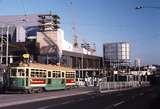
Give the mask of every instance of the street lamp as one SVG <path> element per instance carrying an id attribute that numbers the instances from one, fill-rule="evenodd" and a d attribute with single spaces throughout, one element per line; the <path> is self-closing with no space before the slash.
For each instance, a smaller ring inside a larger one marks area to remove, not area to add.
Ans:
<path id="1" fill-rule="evenodd" d="M 152 6 L 138 6 L 134 9 L 139 10 L 137 9 L 149 8 L 156 9 L 160 9 L 160 7 Z"/>
<path id="2" fill-rule="evenodd" d="M 6 64 L 8 67 L 8 49 L 9 37 L 9 24 L 7 27 L 7 39 L 6 52 Z"/>
<path id="3" fill-rule="evenodd" d="M 1 53 L 0 51 L 1 55 L 0 62 L 2 65 L 3 53 L 3 26 L 2 24 L 1 35 Z"/>
<path id="4" fill-rule="evenodd" d="M 82 77 L 83 79 L 83 74 L 84 76 L 83 71 L 83 48 L 86 46 L 83 44 L 81 44 L 82 52 L 82 57 L 81 61 L 82 71 Z"/>
<path id="5" fill-rule="evenodd" d="M 142 6 L 138 6 L 134 9 L 142 9 L 144 7 Z"/>

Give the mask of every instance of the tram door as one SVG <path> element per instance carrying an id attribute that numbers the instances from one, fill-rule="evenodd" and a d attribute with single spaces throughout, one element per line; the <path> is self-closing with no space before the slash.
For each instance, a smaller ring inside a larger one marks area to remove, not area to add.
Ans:
<path id="1" fill-rule="evenodd" d="M 28 81 L 29 73 L 29 69 L 26 69 L 26 87 L 28 87 Z"/>

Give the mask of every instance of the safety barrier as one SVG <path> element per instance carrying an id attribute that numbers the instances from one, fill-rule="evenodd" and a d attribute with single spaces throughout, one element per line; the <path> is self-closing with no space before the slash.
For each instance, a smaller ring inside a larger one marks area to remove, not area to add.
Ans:
<path id="1" fill-rule="evenodd" d="M 127 89 L 141 87 L 145 87 L 150 85 L 151 84 L 147 81 L 140 82 L 138 81 L 132 81 L 118 82 L 112 82 L 104 81 L 100 81 L 99 84 L 99 90 L 101 91 L 114 90 L 118 90 L 119 88 L 119 90 L 123 89 Z"/>

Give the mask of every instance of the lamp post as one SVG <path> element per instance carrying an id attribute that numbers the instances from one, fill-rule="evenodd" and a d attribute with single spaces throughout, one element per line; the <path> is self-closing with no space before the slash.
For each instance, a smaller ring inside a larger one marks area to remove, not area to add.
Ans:
<path id="1" fill-rule="evenodd" d="M 81 56 L 82 55 L 81 59 L 82 57 L 81 61 L 81 65 L 82 69 L 81 68 L 82 72 L 82 79 L 84 74 L 83 73 L 83 48 L 86 46 L 83 44 L 81 44 L 82 52 Z"/>
<path id="2" fill-rule="evenodd" d="M 6 50 L 6 66 L 8 66 L 8 49 L 9 37 L 9 24 L 7 27 L 7 34 L 6 41 L 7 39 Z"/>
<path id="3" fill-rule="evenodd" d="M 1 55 L 0 62 L 2 65 L 3 61 L 3 26 L 2 24 L 1 33 Z"/>
<path id="4" fill-rule="evenodd" d="M 137 10 L 145 8 L 158 9 L 160 9 L 160 7 L 152 6 L 138 6 L 134 8 Z"/>

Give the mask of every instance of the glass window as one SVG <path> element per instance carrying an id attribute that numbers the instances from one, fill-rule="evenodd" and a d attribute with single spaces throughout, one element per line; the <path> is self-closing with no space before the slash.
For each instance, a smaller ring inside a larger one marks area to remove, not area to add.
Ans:
<path id="1" fill-rule="evenodd" d="M 44 72 L 42 77 L 46 77 L 46 73 Z"/>
<path id="2" fill-rule="evenodd" d="M 51 72 L 49 70 L 48 75 L 48 77 L 51 77 Z"/>
<path id="3" fill-rule="evenodd" d="M 60 71 L 57 72 L 57 77 L 60 78 L 61 76 Z"/>
<path id="4" fill-rule="evenodd" d="M 17 75 L 20 76 L 25 76 L 24 71 L 24 69 L 18 69 L 18 71 Z"/>
<path id="5" fill-rule="evenodd" d="M 23 72 L 22 71 L 21 76 L 25 76 L 25 73 Z"/>
<path id="6" fill-rule="evenodd" d="M 56 76 L 55 72 L 53 72 L 52 75 L 53 78 L 57 77 Z"/>
<path id="7" fill-rule="evenodd" d="M 16 76 L 17 70 L 18 69 L 11 69 L 11 76 Z"/>

